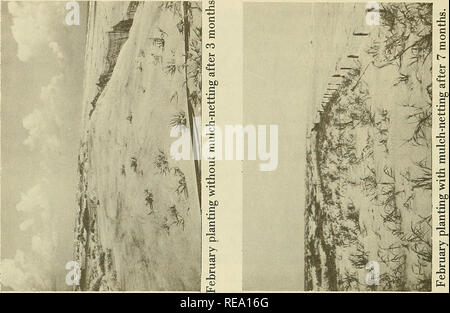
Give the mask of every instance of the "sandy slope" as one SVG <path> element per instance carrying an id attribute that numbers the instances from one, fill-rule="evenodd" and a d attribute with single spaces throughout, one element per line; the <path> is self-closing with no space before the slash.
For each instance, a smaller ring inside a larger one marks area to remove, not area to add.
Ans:
<path id="1" fill-rule="evenodd" d="M 416 137 L 418 118 L 430 114 L 431 100 L 428 89 L 431 84 L 431 63 L 429 55 L 420 55 L 419 48 L 407 50 L 400 59 L 385 66 L 381 48 L 375 56 L 372 52 L 375 45 L 381 46 L 390 35 L 385 26 L 369 27 L 362 25 L 355 31 L 371 33 L 365 38 L 352 38 L 345 53 L 359 56 L 357 60 L 342 59 L 336 67 L 349 66 L 354 69 L 344 73 L 345 78 L 338 80 L 341 84 L 333 94 L 333 98 L 320 107 L 317 120 L 310 134 L 310 145 L 308 149 L 306 228 L 306 289 L 333 290 L 429 290 L 431 286 L 430 276 L 431 266 L 431 158 L 431 125 L 428 118 Z M 367 270 L 366 265 L 371 260 L 380 263 L 380 285 L 366 285 Z M 405 45 L 407 47 L 420 37 L 413 31 Z M 420 22 L 418 29 L 422 29 L 421 36 L 430 30 Z M 414 62 L 418 56 L 420 62 Z"/>
<path id="2" fill-rule="evenodd" d="M 128 39 L 121 50 L 111 78 L 100 96 L 90 119 L 86 117 L 86 135 L 82 144 L 83 171 L 81 193 L 88 199 L 90 219 L 95 225 L 92 230 L 90 248 L 85 239 L 82 246 L 88 250 L 100 250 L 99 257 L 86 260 L 84 270 L 93 277 L 82 280 L 82 288 L 95 289 L 91 282 L 103 276 L 100 288 L 128 290 L 200 290 L 200 210 L 196 187 L 194 164 L 190 161 L 174 161 L 169 154 L 170 145 L 175 139 L 169 137 L 172 119 L 181 112 L 187 113 L 184 36 L 179 24 L 183 17 L 182 6 L 161 8 L 159 3 L 140 3 Z M 95 60 L 87 65 L 88 84 L 101 72 L 99 60 Z M 92 40 L 92 54 L 103 54 L 104 42 Z M 104 31 L 103 20 L 109 20 L 108 13 L 96 17 L 96 23 L 102 30 L 91 29 L 94 33 Z M 192 10 L 192 24 L 199 25 L 199 10 Z M 87 103 L 93 92 L 87 92 Z M 104 261 L 105 265 L 99 265 L 99 259 Z M 187 81 L 193 91 L 192 82 Z"/>

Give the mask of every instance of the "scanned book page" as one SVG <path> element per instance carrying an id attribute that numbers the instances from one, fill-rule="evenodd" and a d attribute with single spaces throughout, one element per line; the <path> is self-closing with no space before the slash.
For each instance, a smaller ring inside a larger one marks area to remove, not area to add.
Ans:
<path id="1" fill-rule="evenodd" d="M 446 1 L 304 1 L 300 0 L 104 1 L 32 1 L 1 1 L 0 26 L 1 147 L 0 288 L 2 292 L 187 292 L 191 293 L 250 292 L 449 292 L 448 179 L 448 5 Z"/>

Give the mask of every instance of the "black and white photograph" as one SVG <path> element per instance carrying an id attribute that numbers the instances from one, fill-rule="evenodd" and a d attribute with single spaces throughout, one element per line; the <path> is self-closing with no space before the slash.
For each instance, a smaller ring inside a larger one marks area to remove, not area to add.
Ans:
<path id="1" fill-rule="evenodd" d="M 66 290 L 91 291 L 199 291 L 201 266 L 200 169 L 196 161 L 174 160 L 171 156 L 171 129 L 188 129 L 201 114 L 201 2 L 6 2 L 2 2 L 2 124 L 2 155 L 1 282 L 3 290 L 34 291 Z"/>

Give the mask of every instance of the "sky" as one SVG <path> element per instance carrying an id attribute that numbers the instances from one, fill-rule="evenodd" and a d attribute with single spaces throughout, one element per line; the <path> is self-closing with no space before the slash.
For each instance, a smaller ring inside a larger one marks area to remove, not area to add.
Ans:
<path id="1" fill-rule="evenodd" d="M 274 124 L 278 125 L 278 168 L 272 172 L 260 172 L 254 162 L 244 160 L 243 265 L 243 290 L 260 291 L 296 291 L 304 289 L 304 225 L 306 150 L 306 130 L 314 121 L 317 104 L 321 103 L 323 95 L 336 70 L 336 66 L 347 47 L 348 37 L 357 23 L 364 15 L 354 14 L 356 5 L 349 3 L 338 3 L 330 5 L 325 3 L 245 3 L 244 8 L 244 124 L 265 125 Z"/>
<path id="2" fill-rule="evenodd" d="M 0 281 L 4 287 L 20 290 L 41 289 L 65 289 L 65 264 L 72 259 L 77 182 L 77 160 L 80 137 L 86 14 L 86 3 L 81 2 L 81 19 L 79 27 L 65 25 L 65 2 L 25 2 L 15 3 L 2 1 L 1 27 L 1 245 Z M 340 42 L 347 42 L 337 33 L 352 22 L 343 12 L 350 12 L 350 4 L 344 11 L 340 3 L 331 8 L 318 5 L 312 8 L 310 4 L 279 4 L 245 4 L 244 10 L 244 124 L 279 124 L 279 164 L 276 172 L 259 172 L 256 162 L 244 163 L 244 288 L 252 290 L 299 290 L 303 288 L 303 254 L 304 154 L 306 127 L 311 117 L 312 104 L 319 101 L 344 47 Z"/>
<path id="3" fill-rule="evenodd" d="M 304 203 L 304 182 L 306 130 L 305 122 L 307 116 L 305 112 L 311 100 L 312 94 L 307 90 L 312 88 L 312 83 L 304 80 L 301 73 L 310 73 L 312 63 L 303 61 L 311 56 L 310 37 L 299 34 L 295 29 L 300 29 L 309 35 L 311 6 L 301 8 L 276 4 L 245 4 L 244 12 L 244 124 L 266 125 L 271 124 L 278 125 L 278 168 L 272 172 L 262 172 L 250 161 L 244 162 L 243 263 L 243 290 L 262 291 L 301 290 L 303 285 L 303 213 L 301 208 Z"/>
<path id="4" fill-rule="evenodd" d="M 28 290 L 35 289 L 65 289 L 65 264 L 72 259 L 73 243 L 73 228 L 76 210 L 77 170 L 77 161 L 80 138 L 81 106 L 87 9 L 86 3 L 80 2 L 80 25 L 67 25 L 65 21 L 66 13 L 65 2 L 1 2 L 1 221 L 1 250 L 0 281 L 4 289 Z"/>

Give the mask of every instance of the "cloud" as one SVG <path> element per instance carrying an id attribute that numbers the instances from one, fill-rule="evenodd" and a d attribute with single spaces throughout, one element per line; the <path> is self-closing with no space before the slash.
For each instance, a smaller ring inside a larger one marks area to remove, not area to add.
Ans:
<path id="1" fill-rule="evenodd" d="M 17 210 L 24 213 L 28 216 L 19 226 L 22 231 L 26 231 L 36 223 L 43 225 L 39 229 L 39 233 L 34 233 L 29 236 L 29 245 L 31 248 L 25 248 L 25 250 L 17 250 L 14 258 L 10 258 L 2 259 L 0 265 L 0 283 L 18 291 L 43 290 L 55 290 L 55 272 L 54 267 L 56 255 L 57 238 L 54 225 L 55 221 L 51 213 L 49 206 L 48 197 L 44 190 L 46 190 L 45 181 L 42 181 L 29 189 L 26 193 L 21 195 L 21 199 L 16 207 Z"/>
<path id="2" fill-rule="evenodd" d="M 32 213 L 41 213 L 49 210 L 49 206 L 48 201 L 46 196 L 43 192 L 43 188 L 40 183 L 36 185 L 29 189 L 26 194 L 22 193 L 20 202 L 16 205 L 16 209 L 21 212 Z"/>
<path id="3" fill-rule="evenodd" d="M 58 45 L 55 45 L 57 36 L 57 31 L 61 29 L 65 15 L 65 9 L 63 4 L 57 2 L 53 3 L 20 2 L 8 2 L 8 8 L 9 12 L 12 16 L 12 24 L 11 29 L 13 37 L 17 43 L 18 47 L 18 57 L 21 61 L 26 62 L 35 54 L 41 52 L 46 53 L 41 50 L 48 47 L 55 54 L 57 58 L 62 58 L 63 54 Z"/>
<path id="4" fill-rule="evenodd" d="M 63 101 L 59 96 L 62 86 L 63 74 L 58 74 L 52 78 L 47 86 L 42 87 L 40 95 L 41 103 L 36 104 L 35 109 L 29 114 L 23 118 L 22 123 L 23 127 L 28 131 L 28 137 L 24 140 L 24 144 L 28 146 L 32 149 L 39 148 L 42 153 L 47 156 L 56 153 L 61 145 L 58 136 L 59 131 L 62 124 L 59 112 L 61 104 Z"/>
<path id="5" fill-rule="evenodd" d="M 12 17 L 11 31 L 18 48 L 17 57 L 24 62 L 29 61 L 33 56 L 38 57 L 44 62 L 58 61 L 58 65 L 64 57 L 64 52 L 57 38 L 63 40 L 65 33 L 64 25 L 65 15 L 65 3 L 59 2 L 8 2 L 8 10 Z M 32 149 L 38 149 L 46 156 L 52 156 L 59 150 L 61 145 L 58 136 L 58 132 L 62 123 L 60 118 L 61 104 L 65 101 L 62 97 L 63 75 L 59 73 L 51 79 L 48 85 L 41 88 L 40 101 L 35 104 L 33 111 L 23 118 L 22 125 L 30 134 L 23 142 Z M 54 56 L 49 58 L 49 54 Z"/>
<path id="6" fill-rule="evenodd" d="M 51 129 L 53 129 L 53 125 L 48 125 L 53 121 L 49 120 L 47 114 L 44 110 L 34 109 L 32 113 L 24 117 L 23 122 L 23 127 L 28 131 L 29 135 L 24 141 L 24 144 L 32 149 L 39 148 L 44 154 L 48 154 L 55 151 L 60 147 L 60 143 L 58 139 L 56 134 L 51 132 Z"/>
<path id="7" fill-rule="evenodd" d="M 61 86 L 63 82 L 63 78 L 64 78 L 63 74 L 59 74 L 52 77 L 48 85 L 41 88 L 40 99 L 47 105 L 45 106 L 51 105 L 52 109 L 56 109 L 58 104 L 57 99 L 57 93 L 61 88 Z"/>
<path id="8" fill-rule="evenodd" d="M 59 179 L 61 166 L 58 162 L 65 164 L 61 156 L 72 143 L 67 141 L 67 127 L 74 118 L 72 106 L 74 101 L 67 98 L 67 94 L 75 94 L 71 75 L 56 74 L 48 81 L 38 82 L 42 87 L 39 93 L 33 95 L 34 106 L 23 114 L 22 125 L 28 133 L 23 143 L 30 148 L 34 159 L 39 161 L 41 166 L 38 177 L 46 177 L 50 179 L 40 178 L 38 183 L 22 193 L 16 207 L 22 219 L 14 226 L 26 233 L 21 233 L 21 245 L 15 255 L 9 255 L 7 259 L 2 259 L 0 265 L 0 283 L 16 290 L 55 290 L 55 274 L 59 270 L 54 268 L 60 255 L 57 251 L 58 234 L 62 231 L 60 222 L 62 197 L 58 193 L 61 189 L 58 184 L 64 177 Z M 65 2 L 8 2 L 8 10 L 12 17 L 11 31 L 14 39 L 17 43 L 17 57 L 31 67 L 38 63 L 50 66 L 48 73 L 54 70 L 60 73 L 69 73 L 74 64 L 63 64 L 72 58 L 66 57 L 72 54 L 72 49 L 66 39 L 70 27 L 65 28 Z"/>
<path id="9" fill-rule="evenodd" d="M 1 260 L 0 267 L 0 283 L 17 291 L 29 291 L 34 290 L 39 291 L 55 289 L 55 273 L 54 269 L 55 251 L 55 244 L 51 231 L 45 232 L 47 233 L 35 235 L 31 238 L 31 250 L 26 253 L 19 249 L 16 252 L 14 258 L 6 258 Z"/>
<path id="10" fill-rule="evenodd" d="M 34 223 L 34 219 L 30 218 L 31 219 L 28 219 L 24 221 L 19 225 L 19 228 L 21 231 L 25 231 L 29 229 Z"/>
<path id="11" fill-rule="evenodd" d="M 54 276 L 51 271 L 51 264 L 38 253 L 25 254 L 22 250 L 17 250 L 14 258 L 6 259 L 2 259 L 0 265 L 0 283 L 5 286 L 7 286 L 17 291 L 33 291 L 54 290 Z"/>
<path id="12" fill-rule="evenodd" d="M 41 256 L 43 260 L 49 261 L 52 259 L 53 255 L 54 248 L 53 241 L 48 238 L 47 237 L 45 241 L 40 235 L 34 235 L 31 240 L 32 250 Z"/>
<path id="13" fill-rule="evenodd" d="M 61 49 L 58 43 L 54 41 L 53 41 L 49 43 L 49 46 L 50 48 L 57 57 L 58 59 L 62 59 L 63 58 L 63 54 Z"/>
<path id="14" fill-rule="evenodd" d="M 24 272 L 24 258 L 25 258 L 24 254 L 21 250 L 17 250 L 16 254 L 14 259 L 3 259 L 0 264 L 0 281 L 3 285 L 8 286 L 16 290 L 34 290 L 39 284 L 35 282 L 31 275 Z"/>

